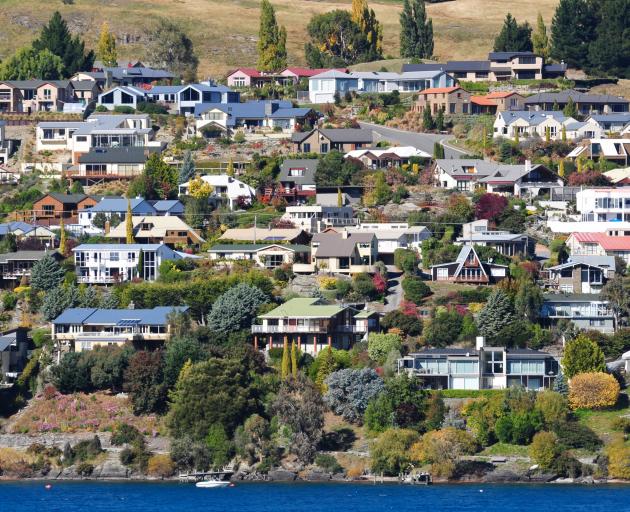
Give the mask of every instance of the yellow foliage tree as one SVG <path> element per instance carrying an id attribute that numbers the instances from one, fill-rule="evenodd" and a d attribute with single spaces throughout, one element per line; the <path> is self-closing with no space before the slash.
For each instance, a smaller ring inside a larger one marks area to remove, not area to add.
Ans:
<path id="1" fill-rule="evenodd" d="M 630 447 L 624 443 L 623 439 L 619 438 L 606 447 L 606 454 L 608 458 L 608 473 L 610 477 L 625 479 L 630 479 Z"/>
<path id="2" fill-rule="evenodd" d="M 66 235 L 64 223 L 63 218 L 61 218 L 60 221 L 60 240 L 59 251 L 62 255 L 66 255 L 67 246 L 66 241 Z"/>
<path id="3" fill-rule="evenodd" d="M 196 199 L 207 199 L 212 193 L 214 189 L 210 184 L 204 181 L 199 175 L 190 181 L 189 188 L 189 195 Z"/>
<path id="4" fill-rule="evenodd" d="M 126 243 L 131 244 L 135 243 L 133 231 L 133 225 L 132 212 L 131 203 L 128 198 L 128 203 L 126 217 L 125 222 L 126 220 Z"/>
<path id="5" fill-rule="evenodd" d="M 116 41 L 114 35 L 110 30 L 107 21 L 102 24 L 101 32 L 99 38 L 97 52 L 98 56 L 105 66 L 113 67 L 117 66 L 117 58 Z"/>
<path id="6" fill-rule="evenodd" d="M 163 478 L 167 478 L 173 475 L 175 471 L 175 465 L 168 454 L 158 454 L 149 458 L 147 468 L 147 473 L 151 476 Z"/>
<path id="7" fill-rule="evenodd" d="M 543 469 L 550 469 L 559 454 L 560 448 L 559 450 L 558 438 L 555 433 L 543 431 L 535 434 L 529 449 L 529 454 L 533 461 L 539 465 Z"/>
<path id="8" fill-rule="evenodd" d="M 574 409 L 584 408 L 591 409 L 610 407 L 614 406 L 617 402 L 620 390 L 619 384 L 613 376 L 602 372 L 581 373 L 571 378 L 569 384 L 569 404 Z"/>
<path id="9" fill-rule="evenodd" d="M 449 478 L 454 474 L 457 462 L 462 455 L 474 454 L 477 449 L 477 443 L 472 435 L 465 431 L 451 427 L 448 427 L 441 430 L 431 431 L 425 434 L 420 441 L 416 443 L 412 446 L 410 451 L 412 460 L 425 464 L 431 464 L 431 470 L 433 475 Z"/>
<path id="10" fill-rule="evenodd" d="M 564 178 L 565 174 L 564 158 L 559 161 L 558 170 L 558 175 L 562 178 Z"/>
<path id="11" fill-rule="evenodd" d="M 229 176 L 234 176 L 234 164 L 233 159 L 231 156 L 228 161 L 227 169 L 226 170 L 226 174 Z"/>

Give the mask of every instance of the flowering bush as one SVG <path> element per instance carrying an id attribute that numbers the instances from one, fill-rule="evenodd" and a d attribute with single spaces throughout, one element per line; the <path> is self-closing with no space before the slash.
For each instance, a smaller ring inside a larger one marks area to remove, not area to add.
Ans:
<path id="1" fill-rule="evenodd" d="M 569 404 L 573 409 L 584 408 L 590 409 L 610 407 L 614 406 L 617 402 L 620 390 L 619 382 L 611 375 L 599 372 L 576 374 L 570 381 L 569 390 Z"/>

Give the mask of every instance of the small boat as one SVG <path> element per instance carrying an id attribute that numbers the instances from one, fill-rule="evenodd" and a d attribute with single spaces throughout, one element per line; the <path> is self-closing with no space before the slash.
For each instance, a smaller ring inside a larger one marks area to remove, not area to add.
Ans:
<path id="1" fill-rule="evenodd" d="M 214 480 L 204 480 L 196 482 L 196 487 L 203 488 L 222 488 L 226 487 L 230 485 L 230 481 Z"/>

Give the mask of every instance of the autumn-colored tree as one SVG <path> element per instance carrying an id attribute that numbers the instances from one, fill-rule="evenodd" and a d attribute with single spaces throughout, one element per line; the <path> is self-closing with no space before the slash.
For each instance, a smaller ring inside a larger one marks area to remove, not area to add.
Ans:
<path id="1" fill-rule="evenodd" d="M 113 67 L 117 66 L 117 59 L 116 40 L 114 35 L 110 30 L 108 22 L 104 22 L 102 25 L 97 48 L 97 53 L 104 66 Z"/>
<path id="2" fill-rule="evenodd" d="M 209 183 L 204 180 L 198 175 L 189 182 L 189 195 L 196 199 L 207 199 L 212 193 L 214 189 Z"/>
<path id="3" fill-rule="evenodd" d="M 128 198 L 127 210 L 125 219 L 126 225 L 126 243 L 131 244 L 135 243 L 133 225 L 131 202 Z"/>
<path id="4" fill-rule="evenodd" d="M 158 477 L 164 479 L 173 476 L 175 469 L 175 465 L 170 456 L 166 454 L 156 454 L 149 458 L 147 466 L 147 474 L 154 477 Z"/>
<path id="5" fill-rule="evenodd" d="M 66 243 L 66 233 L 63 218 L 61 218 L 60 223 L 60 238 L 59 251 L 62 255 L 66 255 L 67 248 Z"/>
<path id="6" fill-rule="evenodd" d="M 619 384 L 613 376 L 602 372 L 592 372 L 590 373 L 583 373 L 576 375 L 570 380 L 569 387 L 569 404 L 574 409 L 584 408 L 589 409 L 594 409 L 610 407 L 614 406 L 617 402 L 620 390 Z"/>
<path id="7" fill-rule="evenodd" d="M 432 474 L 443 477 L 448 478 L 454 474 L 457 462 L 462 455 L 470 455 L 475 453 L 477 449 L 477 443 L 472 435 L 464 430 L 457 429 L 453 427 L 447 427 L 443 429 L 427 432 L 420 441 L 416 443 L 412 446 L 410 451 L 412 460 L 422 463 L 430 463 Z"/>
<path id="8" fill-rule="evenodd" d="M 541 469 L 546 470 L 551 468 L 558 455 L 560 454 L 560 451 L 557 434 L 550 432 L 543 431 L 535 434 L 529 449 L 529 454 L 533 461 L 540 466 Z"/>
<path id="9" fill-rule="evenodd" d="M 630 465 L 628 462 L 630 459 L 630 446 L 627 445 L 622 438 L 618 438 L 606 447 L 606 455 L 608 458 L 608 473 L 611 478 L 630 479 Z"/>

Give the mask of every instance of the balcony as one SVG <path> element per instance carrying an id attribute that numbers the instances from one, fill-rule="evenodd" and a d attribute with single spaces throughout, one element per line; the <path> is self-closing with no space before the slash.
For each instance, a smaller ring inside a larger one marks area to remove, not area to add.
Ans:
<path id="1" fill-rule="evenodd" d="M 101 276 L 77 276 L 77 283 L 94 284 L 110 284 L 122 281 L 118 278 Z"/>
<path id="2" fill-rule="evenodd" d="M 338 325 L 330 327 L 326 325 L 322 326 L 318 325 L 252 325 L 252 333 L 257 334 L 310 333 L 327 333 L 331 332 L 340 333 L 360 333 L 365 332 L 365 329 L 354 325 Z"/>

